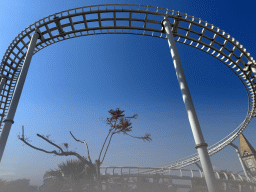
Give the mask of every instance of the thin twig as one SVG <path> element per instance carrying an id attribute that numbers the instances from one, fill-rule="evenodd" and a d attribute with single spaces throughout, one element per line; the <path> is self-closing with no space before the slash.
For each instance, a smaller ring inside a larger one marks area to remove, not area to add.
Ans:
<path id="1" fill-rule="evenodd" d="M 150 141 L 148 142 L 152 141 L 151 136 L 150 138 L 150 134 L 146 134 L 145 136 L 141 137 L 139 137 L 133 136 L 125 132 L 125 134 L 133 138 L 134 138 Z"/>
<path id="2" fill-rule="evenodd" d="M 86 145 L 87 149 L 87 153 L 89 161 L 92 162 L 90 157 L 89 150 L 87 143 L 84 141 L 79 140 L 75 138 L 71 131 L 70 132 L 71 136 L 78 142 L 84 143 Z"/>

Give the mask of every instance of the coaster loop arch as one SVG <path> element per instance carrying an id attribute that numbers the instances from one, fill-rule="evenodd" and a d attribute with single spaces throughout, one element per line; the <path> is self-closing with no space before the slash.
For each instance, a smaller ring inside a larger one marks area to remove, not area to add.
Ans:
<path id="1" fill-rule="evenodd" d="M 244 121 L 227 136 L 212 146 L 208 147 L 209 154 L 212 155 L 218 152 L 224 148 L 237 138 L 239 134 L 243 131 L 255 115 L 255 99 L 256 93 L 255 88 L 256 62 L 241 44 L 227 33 L 211 24 L 198 18 L 177 11 L 156 7 L 140 5 L 124 4 L 105 4 L 101 5 L 86 6 L 59 12 L 44 18 L 34 23 L 22 31 L 12 42 L 8 48 L 1 62 L 0 69 L 0 74 L 8 80 L 5 85 L 4 89 L 1 93 L 0 124 L 1 129 L 4 123 L 3 121 L 7 114 L 20 73 L 32 34 L 36 31 L 41 35 L 37 42 L 34 54 L 46 47 L 52 44 L 65 40 L 77 37 L 100 34 L 129 34 L 142 35 L 156 37 L 165 39 L 166 37 L 162 22 L 165 16 L 167 16 L 172 26 L 172 31 L 175 37 L 175 41 L 187 45 L 191 46 L 207 53 L 218 59 L 232 70 L 236 74 L 243 84 L 246 90 L 248 97 L 248 111 Z M 173 168 L 181 168 L 200 161 L 197 153 L 165 166 Z"/>

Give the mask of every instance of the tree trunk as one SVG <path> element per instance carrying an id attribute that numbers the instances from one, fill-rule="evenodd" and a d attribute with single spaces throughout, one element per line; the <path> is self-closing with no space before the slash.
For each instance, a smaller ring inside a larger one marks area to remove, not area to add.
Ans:
<path id="1" fill-rule="evenodd" d="M 96 165 L 96 182 L 98 187 L 98 191 L 101 192 L 102 190 L 101 176 L 100 173 L 100 161 L 98 160 L 95 161 Z"/>

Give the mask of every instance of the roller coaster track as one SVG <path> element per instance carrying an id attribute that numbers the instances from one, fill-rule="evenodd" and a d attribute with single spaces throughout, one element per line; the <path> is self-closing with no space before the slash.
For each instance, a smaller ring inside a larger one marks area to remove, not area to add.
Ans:
<path id="1" fill-rule="evenodd" d="M 21 32 L 11 43 L 3 57 L 0 67 L 0 76 L 8 78 L 0 95 L 0 129 L 3 129 L 3 121 L 6 117 L 20 73 L 28 46 L 33 33 L 38 32 L 41 38 L 37 40 L 34 54 L 48 46 L 61 41 L 77 37 L 101 34 L 130 34 L 150 36 L 166 39 L 165 31 L 162 25 L 162 21 L 166 15 L 171 23 L 173 33 L 176 42 L 191 46 L 207 53 L 219 60 L 231 69 L 242 82 L 246 90 L 248 97 L 248 112 L 243 122 L 228 135 L 218 142 L 207 148 L 210 156 L 222 150 L 238 137 L 244 130 L 255 115 L 255 92 L 256 63 L 243 46 L 234 38 L 224 31 L 207 22 L 189 15 L 172 10 L 156 7 L 140 5 L 122 4 L 105 4 L 91 6 L 81 7 L 64 11 L 48 16 L 32 24 Z M 197 153 L 164 166 L 167 168 L 183 168 L 200 160 Z"/>

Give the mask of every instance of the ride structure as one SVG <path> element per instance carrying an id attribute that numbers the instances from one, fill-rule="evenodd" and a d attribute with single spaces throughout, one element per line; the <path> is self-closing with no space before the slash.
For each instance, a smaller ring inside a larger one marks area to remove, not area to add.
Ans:
<path id="1" fill-rule="evenodd" d="M 34 23 L 21 32 L 13 41 L 8 48 L 1 62 L 0 69 L 1 80 L 0 87 L 1 92 L 0 97 L 1 106 L 0 109 L 0 128 L 2 129 L 0 139 L 0 160 L 1 160 L 11 127 L 25 80 L 32 56 L 39 51 L 50 45 L 67 39 L 84 36 L 99 34 L 132 34 L 149 36 L 167 39 L 169 44 L 176 72 L 181 89 L 183 98 L 188 114 L 198 153 L 169 164 L 165 168 L 182 168 L 200 161 L 202 165 L 209 191 L 214 192 L 214 175 L 209 156 L 214 154 L 220 151 L 233 142 L 244 130 L 251 120 L 255 115 L 255 100 L 256 92 L 255 88 L 256 62 L 239 42 L 224 31 L 207 22 L 189 15 L 181 13 L 177 11 L 156 7 L 140 5 L 120 4 L 106 4 L 82 7 L 59 12 L 44 18 Z M 243 84 L 247 92 L 248 98 L 248 112 L 243 122 L 228 135 L 220 141 L 208 148 L 204 140 L 188 88 L 179 58 L 176 46 L 174 41 L 191 46 L 207 53 L 218 59 L 231 69 L 236 74 Z M 119 25 L 119 21 L 127 21 L 126 24 Z M 127 13 L 127 16 L 120 15 L 120 13 Z M 88 15 L 95 17 L 87 19 Z M 108 12 L 108 17 L 103 14 Z M 195 30 L 192 26 L 196 26 Z"/>

